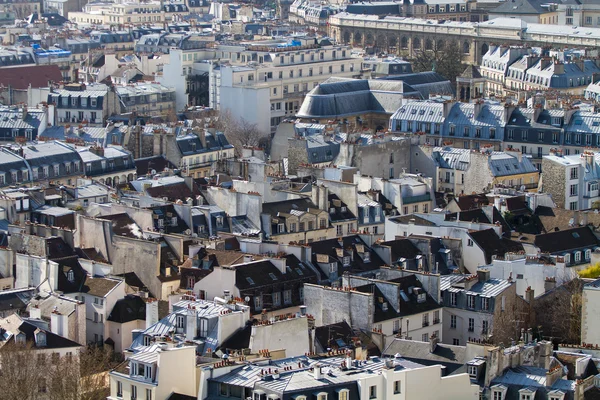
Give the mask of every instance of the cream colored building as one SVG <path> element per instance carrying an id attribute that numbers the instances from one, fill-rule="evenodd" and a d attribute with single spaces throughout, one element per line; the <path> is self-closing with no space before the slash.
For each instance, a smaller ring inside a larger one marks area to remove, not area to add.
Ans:
<path id="1" fill-rule="evenodd" d="M 162 6 L 162 2 L 154 1 L 145 2 L 138 0 L 127 0 L 129 1 L 105 2 L 91 2 L 85 5 L 83 11 L 79 12 L 69 12 L 69 19 L 74 22 L 82 24 L 113 25 L 123 25 L 130 24 L 134 25 L 143 24 L 159 24 L 167 21 L 171 21 L 189 13 L 187 7 L 182 3 L 177 5 L 179 9 Z"/>
<path id="2" fill-rule="evenodd" d="M 600 321 L 597 316 L 600 315 L 600 280 L 595 280 L 595 281 L 588 283 L 583 287 L 582 296 L 582 308 L 581 331 L 581 342 L 588 344 L 600 344 Z"/>
<path id="3" fill-rule="evenodd" d="M 328 42 L 319 44 L 315 38 L 296 38 L 290 44 L 275 40 L 232 46 L 221 46 L 217 48 L 215 58 L 221 60 L 219 68 L 212 68 L 210 75 L 210 106 L 216 109 L 231 110 L 237 115 L 252 123 L 256 123 L 262 132 L 273 132 L 277 126 L 283 119 L 295 116 L 308 92 L 330 77 L 354 77 L 359 76 L 362 58 L 351 58 L 351 46 L 335 45 Z"/>

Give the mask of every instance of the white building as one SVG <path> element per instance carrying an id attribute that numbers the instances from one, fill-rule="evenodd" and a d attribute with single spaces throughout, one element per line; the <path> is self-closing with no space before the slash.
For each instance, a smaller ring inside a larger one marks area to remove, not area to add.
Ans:
<path id="1" fill-rule="evenodd" d="M 581 332 L 581 342 L 587 344 L 600 344 L 600 320 L 598 317 L 600 314 L 600 280 L 596 280 L 585 285 L 584 284 L 582 295 L 582 309 Z"/>
<path id="2" fill-rule="evenodd" d="M 503 257 L 493 259 L 492 263 L 486 266 L 485 269 L 490 271 L 491 278 L 507 280 L 512 278 L 516 283 L 516 294 L 525 297 L 528 288 L 533 289 L 537 297 L 545 292 L 548 286 L 547 282 L 551 282 L 550 287 L 559 286 L 577 277 L 577 269 L 573 267 L 568 267 L 564 261 L 564 257 L 551 256 L 547 255 L 543 256 L 527 256 L 524 254 L 508 254 Z"/>
<path id="3" fill-rule="evenodd" d="M 316 38 L 295 38 L 290 43 L 275 40 L 235 46 L 219 46 L 215 57 L 221 61 L 220 67 L 212 69 L 209 80 L 210 88 L 210 106 L 215 109 L 230 110 L 239 118 L 243 118 L 250 123 L 256 123 L 261 132 L 272 132 L 283 119 L 294 116 L 298 111 L 306 94 L 320 83 L 333 76 L 340 77 L 353 77 L 359 75 L 362 59 L 352 58 L 350 46 L 334 45 L 327 41 L 318 44 Z"/>
<path id="4" fill-rule="evenodd" d="M 87 343 L 104 343 L 109 336 L 109 332 L 107 319 L 116 302 L 126 296 L 126 283 L 121 279 L 102 277 L 90 277 L 88 276 L 80 292 L 66 294 L 66 296 L 74 298 L 86 304 L 86 329 Z"/>

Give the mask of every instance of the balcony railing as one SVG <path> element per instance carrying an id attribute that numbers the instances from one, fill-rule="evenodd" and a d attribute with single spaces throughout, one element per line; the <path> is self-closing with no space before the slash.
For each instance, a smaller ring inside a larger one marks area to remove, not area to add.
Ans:
<path id="1" fill-rule="evenodd" d="M 429 326 L 429 322 L 427 321 L 423 321 L 422 326 L 422 327 L 426 327 Z"/>
<path id="2" fill-rule="evenodd" d="M 433 322 L 433 324 L 437 324 L 440 323 L 440 319 L 434 319 Z"/>

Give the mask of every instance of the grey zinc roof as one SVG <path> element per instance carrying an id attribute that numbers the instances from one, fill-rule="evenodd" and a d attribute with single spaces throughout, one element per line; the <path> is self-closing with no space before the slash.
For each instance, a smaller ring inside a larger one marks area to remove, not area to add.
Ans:
<path id="1" fill-rule="evenodd" d="M 495 297 L 501 293 L 512 285 L 511 281 L 492 278 L 484 282 L 476 282 L 470 289 L 466 290 L 463 288 L 453 286 L 462 282 L 466 278 L 472 276 L 467 274 L 452 274 L 450 275 L 445 275 L 440 277 L 440 290 L 442 291 L 447 290 L 451 292 L 459 292 L 463 291 L 467 294 L 473 295 L 477 295 L 485 297 Z"/>
<path id="2" fill-rule="evenodd" d="M 41 119 L 43 118 L 44 112 L 43 110 L 34 109 L 30 109 L 27 111 L 27 115 L 25 119 L 21 119 L 21 114 L 17 108 L 11 107 L 0 107 L 0 128 L 11 129 L 11 128 L 18 129 L 35 129 L 39 127 Z"/>
<path id="3" fill-rule="evenodd" d="M 577 111 L 572 117 L 569 123 L 565 128 L 567 132 L 590 133 L 600 133 L 600 114 L 592 112 L 582 111 Z"/>
<path id="4" fill-rule="evenodd" d="M 537 169 L 528 157 L 522 157 L 520 162 L 517 157 L 503 152 L 493 152 L 489 160 L 490 170 L 494 176 L 503 176 L 535 172 L 537 171 Z"/>
<path id="5" fill-rule="evenodd" d="M 392 115 L 391 119 L 399 119 L 419 122 L 440 123 L 444 123 L 443 103 L 438 101 L 426 100 L 425 101 L 409 102 L 401 107 Z"/>
<path id="6" fill-rule="evenodd" d="M 462 149 L 451 147 L 435 147 L 433 154 L 433 158 L 438 164 L 440 168 L 460 170 L 464 171 L 467 170 L 470 162 L 470 150 L 466 149 Z"/>
<path id="7" fill-rule="evenodd" d="M 308 93 L 297 115 L 302 118 L 344 117 L 363 113 L 367 111 L 391 114 L 401 106 L 402 100 L 406 94 L 403 82 L 341 78 L 329 78 Z M 419 95 L 414 89 L 410 88 L 410 95 Z"/>
<path id="8" fill-rule="evenodd" d="M 503 105 L 486 103 L 482 105 L 479 114 L 475 115 L 475 103 L 456 103 L 452 108 L 446 120 L 451 124 L 461 125 L 482 126 L 499 127 L 505 125 L 503 118 L 505 109 Z"/>

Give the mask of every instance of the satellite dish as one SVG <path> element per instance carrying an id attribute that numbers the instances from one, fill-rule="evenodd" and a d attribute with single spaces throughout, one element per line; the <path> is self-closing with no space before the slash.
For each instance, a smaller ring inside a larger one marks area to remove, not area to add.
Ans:
<path id="1" fill-rule="evenodd" d="M 246 296 L 244 300 L 246 301 L 244 302 L 249 302 L 250 301 L 250 297 L 248 296 Z"/>

